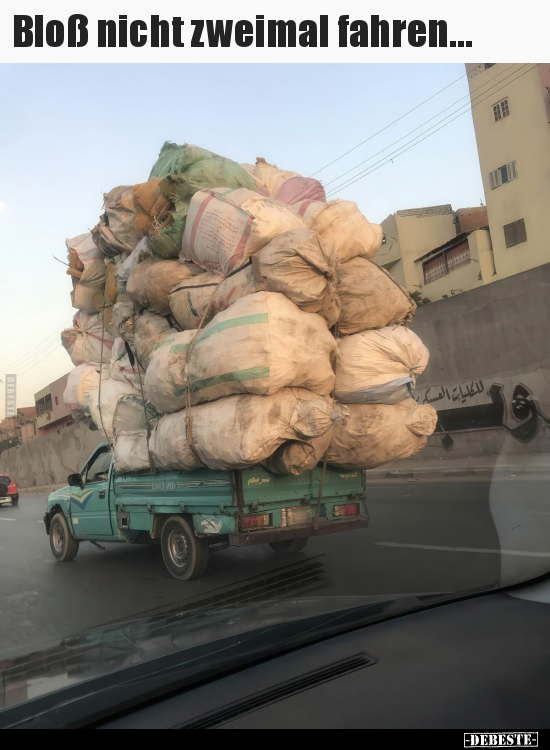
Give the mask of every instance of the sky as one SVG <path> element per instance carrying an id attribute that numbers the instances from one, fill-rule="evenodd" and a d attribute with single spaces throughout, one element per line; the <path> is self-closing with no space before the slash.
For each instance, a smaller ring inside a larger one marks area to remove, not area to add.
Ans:
<path id="1" fill-rule="evenodd" d="M 66 261 L 65 239 L 92 229 L 102 210 L 102 194 L 116 186 L 145 182 L 164 140 L 196 144 L 240 162 L 253 162 L 259 155 L 280 167 L 321 179 L 330 195 L 356 201 L 369 220 L 379 222 L 395 210 L 450 203 L 455 208 L 480 205 L 484 197 L 463 64 L 305 64 L 53 65 L 0 65 L 0 87 L 3 103 L 0 125 L 0 250 L 2 289 L 0 328 L 0 380 L 6 373 L 18 375 L 17 407 L 34 405 L 34 393 L 71 370 L 72 363 L 60 343 L 60 333 L 74 315 L 69 298 L 71 282 L 59 260 Z M 370 173 L 348 186 L 343 183 L 369 167 Z M 0 416 L 4 415 L 4 386 L 0 383 Z M 430 126 L 430 138 L 419 140 Z M 393 152 L 409 147 L 401 156 Z"/>

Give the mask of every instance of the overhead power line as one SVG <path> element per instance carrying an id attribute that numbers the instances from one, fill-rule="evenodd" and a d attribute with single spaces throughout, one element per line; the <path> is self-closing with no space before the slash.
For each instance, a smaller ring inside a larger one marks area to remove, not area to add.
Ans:
<path id="1" fill-rule="evenodd" d="M 317 170 L 309 176 L 312 177 L 343 158 L 378 135 L 386 130 L 390 127 L 406 117 L 443 92 L 462 79 L 468 74 L 464 74 L 459 77 L 439 90 L 423 101 L 394 120 L 353 147 L 333 160 Z"/>
<path id="2" fill-rule="evenodd" d="M 431 118 L 430 118 L 412 131 L 367 159 L 341 174 L 324 184 L 325 188 L 334 182 L 360 166 L 361 164 L 377 155 L 417 130 L 421 128 L 428 122 L 434 119 L 444 112 L 457 104 L 462 100 L 469 97 L 474 93 L 486 87 L 490 84 L 496 85 L 495 80 L 517 64 L 510 64 L 510 65 L 493 75 L 479 86 L 453 102 Z M 364 140 L 312 174 L 310 178 L 347 155 L 356 149 L 413 112 L 458 81 L 467 76 L 466 73 L 453 81 L 445 87 L 429 97 L 421 103 Z M 306 197 L 308 188 L 305 188 L 301 195 L 299 193 L 294 200 L 298 201 Z"/>
<path id="3" fill-rule="evenodd" d="M 490 93 L 478 102 L 459 114 L 455 117 L 434 130 L 432 125 L 429 129 L 434 131 L 421 138 L 422 133 L 403 145 L 409 147 L 405 148 L 401 147 L 395 151 L 387 155 L 370 167 L 341 184 L 337 186 L 327 194 L 327 198 L 333 195 L 338 191 L 348 187 L 369 174 L 370 174 L 425 140 L 429 137 L 448 125 L 455 120 L 467 113 L 487 99 L 492 97 L 495 93 L 505 87 L 505 84 L 495 91 Z M 514 82 L 537 67 L 538 63 L 533 66 L 519 75 L 510 82 Z M 416 144 L 411 142 L 416 140 Z"/>
<path id="4" fill-rule="evenodd" d="M 16 367 L 26 367 L 34 359 L 39 356 L 53 343 L 51 339 L 59 335 L 66 325 L 72 320 L 72 316 L 59 326 L 39 344 L 8 364 L 2 367 L 2 372 L 7 372 Z"/>
<path id="5" fill-rule="evenodd" d="M 403 136 L 353 167 L 324 184 L 325 189 L 329 185 L 358 168 L 360 166 L 402 140 L 422 128 L 428 123 L 437 118 L 453 107 L 465 98 L 470 98 L 471 102 L 483 95 L 481 93 L 476 97 L 471 97 L 470 92 L 443 109 L 435 115 L 428 119 L 412 130 L 407 133 Z M 472 94 L 487 85 L 489 81 L 472 91 Z M 452 113 L 449 117 L 463 107 L 468 107 L 468 103 L 465 103 Z M 500 75 L 516 65 L 512 64 L 498 75 Z M 525 64 L 509 75 L 513 75 L 527 65 Z M 489 88 L 493 88 L 499 83 L 503 82 L 499 81 Z M 487 90 L 482 93 L 488 93 L 488 88 Z"/>

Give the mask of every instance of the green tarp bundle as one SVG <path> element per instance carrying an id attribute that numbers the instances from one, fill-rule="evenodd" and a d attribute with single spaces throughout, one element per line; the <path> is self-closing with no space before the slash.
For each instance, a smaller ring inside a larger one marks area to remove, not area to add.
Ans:
<path id="1" fill-rule="evenodd" d="M 167 178 L 163 183 L 163 191 L 172 195 L 175 208 L 171 225 L 150 236 L 151 248 L 157 256 L 165 259 L 178 257 L 181 247 L 189 202 L 195 193 L 201 190 L 218 187 L 256 189 L 254 178 L 236 162 L 202 148 L 188 144 L 180 146 L 167 141 L 163 146 L 157 161 L 153 167 L 149 178 Z"/>

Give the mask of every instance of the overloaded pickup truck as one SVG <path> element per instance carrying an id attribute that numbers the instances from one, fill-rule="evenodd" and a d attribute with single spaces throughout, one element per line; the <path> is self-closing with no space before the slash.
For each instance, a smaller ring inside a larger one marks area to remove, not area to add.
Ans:
<path id="1" fill-rule="evenodd" d="M 68 476 L 68 486 L 49 495 L 44 521 L 53 555 L 60 562 L 70 561 L 76 556 L 81 542 L 121 542 L 137 544 L 160 544 L 166 568 L 174 578 L 185 581 L 198 578 L 206 571 L 210 553 L 232 546 L 244 547 L 266 543 L 276 552 L 288 553 L 302 550 L 310 537 L 364 528 L 369 523 L 364 502 L 364 472 L 320 467 L 298 476 L 284 476 L 270 473 L 260 466 L 234 471 L 195 470 L 191 472 L 169 471 L 119 475 L 115 473 L 109 445 L 104 443 L 97 447 L 80 472 Z"/>

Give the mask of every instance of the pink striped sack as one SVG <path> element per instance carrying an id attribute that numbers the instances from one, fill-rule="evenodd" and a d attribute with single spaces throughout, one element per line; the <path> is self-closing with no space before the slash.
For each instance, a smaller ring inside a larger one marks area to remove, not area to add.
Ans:
<path id="1" fill-rule="evenodd" d="M 293 229 L 304 228 L 303 220 L 292 213 L 288 207 L 277 201 L 244 188 L 232 190 L 217 188 L 197 192 L 190 201 L 180 259 L 193 262 L 206 270 L 225 275 L 238 268 L 276 236 Z"/>
<path id="2" fill-rule="evenodd" d="M 108 364 L 111 359 L 111 352 L 113 344 L 113 337 L 104 329 L 99 315 L 93 315 L 80 311 L 75 314 L 73 321 L 73 327 L 65 330 L 61 333 L 61 340 L 62 344 L 69 354 L 74 365 L 77 366 L 84 363 L 91 363 L 98 364 L 102 362 Z"/>

